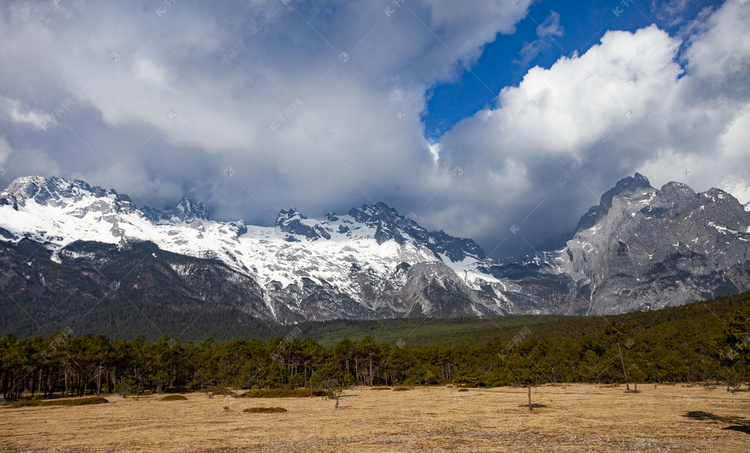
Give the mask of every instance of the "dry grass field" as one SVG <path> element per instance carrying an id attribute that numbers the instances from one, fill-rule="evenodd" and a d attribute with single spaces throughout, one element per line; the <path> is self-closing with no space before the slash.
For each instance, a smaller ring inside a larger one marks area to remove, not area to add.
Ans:
<path id="1" fill-rule="evenodd" d="M 135 398 L 108 397 L 107 405 L 0 408 L 0 451 L 69 451 L 166 452 L 189 451 L 221 452 L 354 451 L 519 451 L 675 452 L 690 451 L 735 452 L 750 451 L 750 392 L 729 393 L 722 386 L 711 391 L 701 387 L 642 385 L 638 394 L 624 393 L 624 388 L 587 385 L 543 386 L 533 390 L 533 402 L 547 406 L 532 410 L 520 406 L 526 402 L 526 388 L 471 389 L 464 391 L 447 387 L 419 388 L 407 391 L 372 390 L 364 387 L 346 391 L 335 409 L 335 401 L 319 398 L 277 398 L 273 399 L 217 397 L 209 398 L 202 393 L 188 394 L 185 401 L 161 401 L 163 395 Z M 256 407 L 283 407 L 287 413 L 249 413 L 242 410 Z"/>

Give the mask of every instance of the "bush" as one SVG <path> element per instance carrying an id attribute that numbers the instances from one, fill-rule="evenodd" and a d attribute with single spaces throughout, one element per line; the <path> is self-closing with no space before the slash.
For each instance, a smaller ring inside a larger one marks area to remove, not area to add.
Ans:
<path id="1" fill-rule="evenodd" d="M 166 390 L 165 389 L 165 393 L 171 394 L 178 393 L 187 393 L 191 390 L 183 386 L 176 386 L 178 387 L 173 387 Z"/>
<path id="2" fill-rule="evenodd" d="M 245 393 L 240 396 L 242 398 L 277 398 L 300 397 L 310 397 L 311 395 L 310 390 L 306 389 L 267 389 L 265 390 L 252 390 Z"/>
<path id="3" fill-rule="evenodd" d="M 109 402 L 105 398 L 97 397 L 89 397 L 87 398 L 71 399 L 44 401 L 35 399 L 31 400 L 23 400 L 11 402 L 6 402 L 3 407 L 13 408 L 47 406 L 78 406 L 96 404 L 103 404 Z"/>
<path id="4" fill-rule="evenodd" d="M 232 390 L 225 388 L 209 387 L 204 390 L 204 394 L 205 392 L 209 397 L 209 398 L 213 396 L 234 396 L 234 392 Z"/>
<path id="5" fill-rule="evenodd" d="M 457 390 L 459 391 L 457 392 L 467 392 L 470 390 L 466 388 L 461 388 Z"/>
<path id="6" fill-rule="evenodd" d="M 392 391 L 405 391 L 412 390 L 415 388 L 413 387 L 396 387 L 392 389 L 394 390 Z"/>
<path id="7" fill-rule="evenodd" d="M 243 412 L 250 413 L 282 413 L 287 412 L 287 409 L 280 407 L 254 407 L 248 408 L 243 410 Z"/>
<path id="8" fill-rule="evenodd" d="M 187 398 L 185 396 L 181 395 L 169 395 L 162 398 L 161 401 L 176 401 L 187 400 Z"/>
<path id="9" fill-rule="evenodd" d="M 371 390 L 391 390 L 391 388 L 389 387 L 372 387 Z"/>

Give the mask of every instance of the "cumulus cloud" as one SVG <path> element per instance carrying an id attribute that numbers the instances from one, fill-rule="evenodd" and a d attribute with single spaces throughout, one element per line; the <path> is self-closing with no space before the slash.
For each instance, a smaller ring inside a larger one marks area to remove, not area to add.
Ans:
<path id="1" fill-rule="evenodd" d="M 38 130 L 45 130 L 56 124 L 55 119 L 50 115 L 40 111 L 36 111 L 24 105 L 20 101 L 13 99 L 5 99 L 6 114 L 11 121 L 25 125 Z"/>
<path id="2" fill-rule="evenodd" d="M 14 70 L 0 71 L 3 86 L 21 98 L 41 97 L 43 109 L 50 116 L 67 95 L 76 104 L 63 116 L 71 131 L 49 131 L 48 142 L 56 141 L 54 135 L 67 134 L 73 148 L 49 153 L 65 169 L 64 175 L 107 180 L 119 190 L 144 192 L 144 203 L 165 204 L 181 190 L 207 202 L 219 217 L 248 217 L 250 221 L 269 222 L 279 209 L 293 204 L 316 213 L 419 191 L 430 178 L 432 159 L 420 122 L 427 88 L 437 81 L 451 80 L 480 56 L 482 47 L 499 33 L 510 33 L 524 15 L 529 2 L 486 1 L 474 8 L 464 8 L 459 1 L 388 3 L 378 2 L 284 2 L 267 0 L 216 8 L 202 4 L 114 5 L 96 2 L 18 2 L 6 5 L 0 27 L 2 38 L 15 40 L 15 49 L 4 57 Z M 128 163 L 112 178 L 103 177 L 126 158 Z"/>
<path id="3" fill-rule="evenodd" d="M 750 45 L 743 45 L 750 36 L 741 24 L 748 19 L 748 8 L 731 2 L 705 16 L 700 30 L 686 44 L 651 25 L 635 32 L 610 31 L 585 54 L 561 58 L 549 69 L 534 67 L 518 86 L 505 88 L 498 97 L 496 107 L 484 110 L 460 123 L 441 140 L 440 161 L 446 174 L 456 167 L 462 168 L 462 179 L 471 180 L 471 186 L 457 178 L 449 183 L 444 202 L 450 207 L 459 199 L 472 204 L 465 211 L 482 211 L 486 217 L 493 217 L 487 206 L 497 207 L 495 233 L 478 227 L 474 234 L 490 243 L 505 239 L 531 251 L 549 229 L 550 218 L 559 225 L 558 232 L 574 226 L 577 219 L 615 180 L 640 170 L 657 186 L 672 180 L 684 181 L 701 191 L 718 184 L 725 176 L 748 164 L 745 125 L 749 98 L 747 65 L 750 60 Z M 683 68 L 677 64 L 680 45 L 687 45 Z M 452 208 L 445 207 L 445 216 L 435 213 L 439 220 L 450 223 Z"/>

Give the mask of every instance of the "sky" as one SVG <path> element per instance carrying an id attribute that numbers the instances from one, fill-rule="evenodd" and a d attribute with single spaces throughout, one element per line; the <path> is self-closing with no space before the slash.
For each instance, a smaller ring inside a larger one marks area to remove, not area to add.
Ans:
<path id="1" fill-rule="evenodd" d="M 382 201 L 427 228 L 474 239 L 494 258 L 522 255 L 557 245 L 572 232 L 580 216 L 620 179 L 640 171 L 657 188 L 670 181 L 681 181 L 700 191 L 732 181 L 750 180 L 750 1 L 544 1 L 376 0 L 311 2 L 290 0 L 202 1 L 136 1 L 33 0 L 0 2 L 0 187 L 25 174 L 79 179 L 129 195 L 136 205 L 162 208 L 186 195 L 207 205 L 213 218 L 273 226 L 279 210 L 295 207 L 310 218 Z"/>

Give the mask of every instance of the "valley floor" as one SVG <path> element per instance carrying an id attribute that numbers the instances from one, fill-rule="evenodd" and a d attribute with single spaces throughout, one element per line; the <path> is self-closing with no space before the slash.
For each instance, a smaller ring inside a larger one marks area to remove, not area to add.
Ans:
<path id="1" fill-rule="evenodd" d="M 671 452 L 694 451 L 731 452 L 750 451 L 750 392 L 729 393 L 724 386 L 709 390 L 702 387 L 639 385 L 640 394 L 625 393 L 625 386 L 563 385 L 534 388 L 531 402 L 545 406 L 531 410 L 519 406 L 527 402 L 527 389 L 509 387 L 460 391 L 446 386 L 399 391 L 358 388 L 344 392 L 337 409 L 333 400 L 314 398 L 257 399 L 253 398 L 208 397 L 202 393 L 187 394 L 187 401 L 161 401 L 161 394 L 137 399 L 108 396 L 108 405 L 0 408 L 0 451 L 84 451 L 146 451 L 161 452 L 194 451 L 217 452 L 354 451 L 526 451 Z M 247 407 L 285 407 L 289 412 L 261 414 L 243 412 Z"/>

